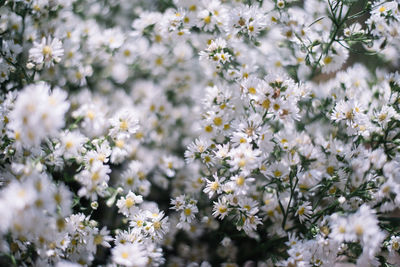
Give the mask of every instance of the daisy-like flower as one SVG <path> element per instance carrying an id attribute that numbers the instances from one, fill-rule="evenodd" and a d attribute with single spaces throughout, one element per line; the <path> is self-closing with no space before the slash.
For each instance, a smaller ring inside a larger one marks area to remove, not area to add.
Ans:
<path id="1" fill-rule="evenodd" d="M 258 235 L 255 232 L 257 228 L 258 225 L 262 224 L 262 219 L 257 216 L 253 214 L 249 214 L 249 215 L 243 217 L 242 219 L 244 222 L 243 221 L 243 226 L 237 226 L 238 231 L 239 230 L 243 229 L 247 235 L 254 238 Z"/>
<path id="2" fill-rule="evenodd" d="M 247 178 L 243 175 L 234 175 L 236 176 L 232 176 L 229 183 L 230 189 L 231 187 L 235 194 L 240 194 L 245 195 L 248 191 L 250 187 L 250 185 L 256 180 L 253 178 L 249 177 Z"/>
<path id="3" fill-rule="evenodd" d="M 171 200 L 171 205 L 172 205 L 171 209 L 178 211 L 178 210 L 182 210 L 184 208 L 185 198 L 187 196 L 183 195 L 181 195 L 177 197 L 176 198 Z"/>
<path id="4" fill-rule="evenodd" d="M 103 227 L 99 232 L 97 228 L 94 230 L 96 230 L 93 238 L 93 245 L 97 246 L 98 245 L 108 248 L 112 246 L 108 243 L 114 239 L 109 235 L 110 231 L 105 227 Z"/>
<path id="5" fill-rule="evenodd" d="M 309 217 L 312 213 L 312 207 L 310 202 L 308 201 L 306 202 L 305 202 L 299 206 L 295 214 L 297 216 L 299 216 L 299 219 L 302 224 L 306 219 L 310 218 Z"/>
<path id="6" fill-rule="evenodd" d="M 226 177 L 223 177 L 219 178 L 216 173 L 212 176 L 214 177 L 214 181 L 209 181 L 211 180 L 206 179 L 207 184 L 203 191 L 204 193 L 208 194 L 209 198 L 212 198 L 214 194 L 214 193 L 219 194 L 222 192 L 222 184 L 220 183 L 224 182 L 225 178 Z"/>
<path id="7" fill-rule="evenodd" d="M 148 259 L 143 248 L 138 244 L 136 243 L 128 243 L 126 244 L 118 244 L 112 251 L 112 258 L 114 263 L 119 265 L 128 266 L 136 266 L 140 267 L 142 266 L 146 266 Z"/>
<path id="8" fill-rule="evenodd" d="M 337 215 L 339 214 L 333 214 L 330 218 L 331 230 L 330 237 L 337 242 L 340 243 L 348 240 L 348 233 L 350 232 L 350 228 L 346 218 L 344 218 L 340 216 Z"/>
<path id="9" fill-rule="evenodd" d="M 117 202 L 117 207 L 119 208 L 119 212 L 128 217 L 128 216 L 132 215 L 137 212 L 139 208 L 135 205 L 142 203 L 143 201 L 143 197 L 139 195 L 139 196 L 136 195 L 132 192 L 130 190 L 126 197 L 121 197 Z"/>
<path id="10" fill-rule="evenodd" d="M 132 217 L 130 222 L 130 226 L 133 227 L 134 230 L 138 230 L 138 232 L 141 232 L 143 228 L 144 230 L 144 225 L 147 224 L 147 217 L 145 213 L 137 212 Z"/>
<path id="11" fill-rule="evenodd" d="M 185 195 L 181 195 L 171 201 L 171 204 L 174 205 L 171 209 L 180 210 L 181 212 L 179 220 L 179 223 L 175 226 L 179 229 L 183 229 L 187 230 L 190 229 L 190 225 L 195 218 L 196 215 L 199 211 L 197 205 L 196 206 L 197 202 L 195 199 L 190 198 L 186 198 L 186 196 Z"/>
<path id="12" fill-rule="evenodd" d="M 158 212 L 158 209 L 156 212 L 152 211 L 154 212 L 147 211 L 147 218 L 151 219 L 152 221 L 151 227 L 149 230 L 149 234 L 150 232 L 151 236 L 159 240 L 161 240 L 164 235 L 168 232 L 170 225 L 168 221 L 168 216 L 164 217 L 164 211 Z"/>
<path id="13" fill-rule="evenodd" d="M 87 169 L 85 169 L 76 175 L 75 178 L 82 186 L 78 193 L 79 196 L 84 196 L 93 200 L 97 200 L 98 195 L 103 196 L 106 194 L 106 189 L 108 186 L 109 175 L 108 175 L 111 171 L 109 165 L 103 165 L 101 161 L 96 161 Z"/>
<path id="14" fill-rule="evenodd" d="M 231 150 L 229 154 L 229 156 L 232 158 L 227 162 L 232 166 L 231 171 L 241 170 L 245 175 L 249 174 L 252 170 L 258 167 L 261 153 L 261 151 L 257 149 L 253 149 L 250 144 L 246 143 L 242 143 L 237 147 Z"/>
<path id="15" fill-rule="evenodd" d="M 64 53 L 64 49 L 62 48 L 62 44 L 60 40 L 56 38 L 52 39 L 49 36 L 47 39 L 43 37 L 40 43 L 34 41 L 34 45 L 29 51 L 29 62 L 34 63 L 39 70 L 45 65 L 47 67 L 53 66 L 55 62 L 56 63 L 60 62 L 62 57 Z"/>
<path id="16" fill-rule="evenodd" d="M 221 38 L 217 38 L 216 40 L 212 40 L 209 46 L 204 50 L 199 53 L 201 61 L 202 60 L 209 60 L 216 63 L 221 63 L 223 64 L 230 60 L 231 55 L 224 51 L 227 45 L 227 44 L 225 40 Z"/>
<path id="17" fill-rule="evenodd" d="M 210 140 L 206 139 L 201 137 L 201 138 L 196 139 L 195 141 L 190 144 L 185 152 L 185 159 L 186 163 L 189 163 L 193 162 L 196 157 L 197 152 L 198 153 L 201 154 L 205 152 L 211 144 Z"/>
<path id="18" fill-rule="evenodd" d="M 77 131 L 72 131 L 74 132 L 65 131 L 67 132 L 62 132 L 60 137 L 61 141 L 61 149 L 63 152 L 63 157 L 66 159 L 77 157 L 78 157 L 81 151 L 80 150 L 82 149 L 82 145 L 87 141 L 87 138 L 83 135 Z"/>
<path id="19" fill-rule="evenodd" d="M 338 44 L 334 44 L 332 47 L 334 48 L 330 50 L 330 51 L 322 60 L 322 72 L 325 73 L 331 73 L 336 71 L 340 69 L 346 61 L 349 55 L 349 54 L 348 50 L 342 47 Z"/>
<path id="20" fill-rule="evenodd" d="M 183 209 L 182 214 L 181 212 L 180 220 L 183 221 L 190 223 L 191 223 L 194 218 L 195 218 L 195 214 L 198 213 L 198 209 L 196 205 L 192 204 L 187 204 Z"/>
<path id="21" fill-rule="evenodd" d="M 230 146 L 229 148 L 229 144 L 224 144 L 226 145 L 218 145 L 217 144 L 216 149 L 217 150 L 213 151 L 215 155 L 215 157 L 219 159 L 223 159 L 227 157 L 229 152 Z"/>
<path id="22" fill-rule="evenodd" d="M 42 140 L 46 137 L 56 136 L 65 123 L 64 117 L 69 107 L 69 103 L 66 99 L 68 95 L 63 91 L 57 88 L 56 88 L 51 91 L 50 86 L 43 82 L 26 86 L 21 92 L 15 102 L 15 106 L 9 116 L 10 120 L 8 127 L 10 131 L 9 136 L 15 139 L 17 144 L 21 144 L 25 147 L 30 147 L 39 145 Z"/>
<path id="23" fill-rule="evenodd" d="M 396 119 L 397 121 L 400 117 L 400 115 L 395 111 L 393 107 L 386 105 L 384 105 L 378 113 L 377 111 L 375 116 L 377 121 L 383 128 L 387 127 L 387 125 L 391 119 Z"/>
<path id="24" fill-rule="evenodd" d="M 356 23 L 354 23 L 348 27 L 344 29 L 344 35 L 347 37 L 349 37 L 355 34 L 360 34 L 364 33 L 364 30 L 362 28 L 361 23 L 360 25 L 357 21 Z"/>
<path id="25" fill-rule="evenodd" d="M 132 115 L 133 111 L 129 110 L 126 109 L 121 111 L 115 116 L 111 119 L 110 120 L 111 128 L 109 132 L 112 137 L 120 139 L 128 138 L 137 131 L 139 127 L 138 124 L 138 120 Z"/>
<path id="26" fill-rule="evenodd" d="M 228 203 L 225 197 L 221 197 L 223 198 L 219 198 L 217 202 L 214 202 L 213 211 L 213 216 L 217 218 L 224 219 L 228 214 L 230 210 L 228 206 Z"/>
<path id="27" fill-rule="evenodd" d="M 390 253 L 396 253 L 394 252 L 399 251 L 400 247 L 400 236 L 391 236 L 391 238 L 389 242 L 387 247 Z"/>

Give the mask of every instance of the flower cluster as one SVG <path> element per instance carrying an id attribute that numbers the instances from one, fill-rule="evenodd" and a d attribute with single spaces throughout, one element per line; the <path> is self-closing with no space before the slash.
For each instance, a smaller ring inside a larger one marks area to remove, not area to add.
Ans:
<path id="1" fill-rule="evenodd" d="M 400 225 L 398 216 L 400 201 L 400 12 L 400 1 L 290 0 L 123 0 L 119 1 L 73 0 L 2 0 L 0 6 L 0 266 L 84 266 L 285 266 L 332 266 L 343 263 L 359 266 L 396 266 L 400 264 Z"/>

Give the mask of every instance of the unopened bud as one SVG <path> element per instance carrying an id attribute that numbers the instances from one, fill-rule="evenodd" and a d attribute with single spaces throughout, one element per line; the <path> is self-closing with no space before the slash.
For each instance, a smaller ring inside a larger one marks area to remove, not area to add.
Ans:
<path id="1" fill-rule="evenodd" d="M 93 201 L 92 203 L 91 201 L 91 206 L 93 210 L 97 210 L 97 209 L 99 205 L 97 201 Z"/>
<path id="2" fill-rule="evenodd" d="M 32 63 L 30 62 L 26 64 L 27 69 L 31 69 L 34 68 L 35 65 Z"/>

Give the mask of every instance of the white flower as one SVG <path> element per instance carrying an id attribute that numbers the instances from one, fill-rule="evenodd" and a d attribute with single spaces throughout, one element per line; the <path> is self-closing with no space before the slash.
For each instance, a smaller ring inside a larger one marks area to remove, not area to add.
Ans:
<path id="1" fill-rule="evenodd" d="M 184 208 L 185 200 L 186 195 L 185 197 L 185 195 L 181 195 L 171 200 L 171 205 L 174 206 L 170 208 L 175 210 L 177 210 L 175 211 L 182 210 Z"/>
<path id="2" fill-rule="evenodd" d="M 99 232 L 97 228 L 95 228 L 95 233 L 93 237 L 93 244 L 94 246 L 101 245 L 108 248 L 112 246 L 108 243 L 114 239 L 109 235 L 110 231 L 105 227 L 103 227 Z"/>
<path id="3" fill-rule="evenodd" d="M 336 214 L 331 215 L 331 223 L 332 231 L 330 235 L 331 238 L 338 242 L 360 242 L 363 248 L 363 252 L 358 261 L 370 261 L 374 260 L 375 255 L 378 251 L 385 236 L 378 226 L 378 221 L 375 215 L 375 211 L 365 204 L 358 209 L 356 213 L 352 214 L 347 217 L 340 216 Z"/>
<path id="4" fill-rule="evenodd" d="M 348 235 L 350 229 L 348 224 L 347 219 L 337 215 L 338 214 L 335 214 L 330 217 L 331 229 L 330 238 L 331 238 L 339 243 L 349 240 Z"/>
<path id="5" fill-rule="evenodd" d="M 309 217 L 312 213 L 312 208 L 311 203 L 307 201 L 308 202 L 305 202 L 299 206 L 295 214 L 297 216 L 299 216 L 299 219 L 301 223 L 305 222 L 303 221 L 310 218 Z"/>
<path id="6" fill-rule="evenodd" d="M 138 121 L 133 114 L 133 110 L 124 109 L 126 110 L 122 110 L 115 115 L 112 119 L 110 119 L 111 128 L 109 132 L 110 136 L 114 138 L 121 139 L 127 139 L 138 130 L 139 126 L 138 125 Z"/>
<path id="7" fill-rule="evenodd" d="M 322 72 L 325 73 L 330 73 L 339 70 L 346 61 L 349 55 L 349 53 L 347 49 L 343 47 L 336 43 L 334 43 L 333 47 L 329 52 L 328 54 L 324 56 L 321 63 L 322 65 Z"/>
<path id="8" fill-rule="evenodd" d="M 196 213 L 198 213 L 198 209 L 196 205 L 192 204 L 189 204 L 185 205 L 181 213 L 180 219 L 182 222 L 186 222 L 191 223 L 192 221 L 195 217 Z"/>
<path id="9" fill-rule="evenodd" d="M 126 197 L 121 197 L 117 202 L 117 207 L 119 208 L 119 212 L 128 217 L 131 216 L 136 213 L 140 209 L 135 205 L 142 203 L 143 201 L 143 197 L 139 195 L 139 196 L 136 195 L 132 192 L 130 190 Z"/>
<path id="10" fill-rule="evenodd" d="M 112 250 L 112 258 L 114 263 L 117 264 L 129 267 L 134 266 L 143 267 L 147 265 L 148 258 L 147 257 L 143 248 L 139 244 L 135 243 L 129 243 L 125 244 L 119 244 L 114 248 Z"/>
<path id="11" fill-rule="evenodd" d="M 64 152 L 63 155 L 65 159 L 74 158 L 76 158 L 80 156 L 81 151 L 83 147 L 82 145 L 88 140 L 86 137 L 77 131 L 76 131 L 71 132 L 67 131 L 62 133 L 60 137 L 61 141 L 61 148 Z"/>
<path id="12" fill-rule="evenodd" d="M 59 134 L 59 130 L 64 126 L 65 122 L 64 116 L 69 107 L 69 103 L 66 100 L 67 94 L 59 89 L 50 90 L 50 86 L 43 82 L 40 83 L 26 86 L 17 97 L 14 108 L 10 114 L 10 122 L 7 127 L 11 130 L 9 136 L 15 139 L 16 143 L 21 144 L 23 147 L 28 148 L 34 146 L 38 146 L 43 139 L 47 137 L 53 137 Z"/>
<path id="13" fill-rule="evenodd" d="M 203 191 L 204 193 L 208 194 L 209 198 L 212 198 L 214 194 L 214 193 L 219 194 L 222 192 L 222 184 L 220 183 L 224 182 L 225 178 L 226 177 L 223 177 L 219 178 L 216 173 L 212 176 L 214 177 L 214 181 L 209 181 L 211 180 L 206 179 L 207 184 Z"/>
<path id="14" fill-rule="evenodd" d="M 112 28 L 114 29 L 109 29 L 105 30 L 102 36 L 101 36 L 103 44 L 109 47 L 110 49 L 114 49 L 118 48 L 122 46 L 124 42 L 124 35 L 119 28 Z"/>
<path id="15" fill-rule="evenodd" d="M 45 67 L 49 67 L 60 61 L 64 53 L 61 42 L 58 38 L 51 39 L 51 37 L 47 38 L 43 37 L 40 43 L 34 41 L 34 45 L 29 51 L 29 61 L 37 65 L 40 70 L 44 63 Z"/>
<path id="16" fill-rule="evenodd" d="M 191 163 L 195 159 L 196 153 L 200 153 L 200 154 L 205 152 L 211 144 L 210 140 L 200 137 L 190 144 L 185 152 L 185 159 L 187 163 Z"/>
<path id="17" fill-rule="evenodd" d="M 152 220 L 151 227 L 148 232 L 155 238 L 159 240 L 161 240 L 165 234 L 169 231 L 170 225 L 169 221 L 168 220 L 168 216 L 164 217 L 164 213 L 163 211 L 159 212 L 158 211 L 154 212 L 148 211 L 146 213 L 148 219 Z"/>
<path id="18" fill-rule="evenodd" d="M 88 169 L 85 169 L 76 175 L 75 178 L 78 182 L 80 182 L 82 186 L 78 193 L 79 196 L 84 196 L 93 200 L 97 200 L 97 195 L 104 196 L 106 193 L 106 189 L 108 186 L 109 175 L 108 174 L 112 171 L 108 165 L 103 165 L 103 163 L 99 161 L 95 161 Z"/>
<path id="19" fill-rule="evenodd" d="M 231 171 L 240 170 L 242 171 L 244 175 L 251 173 L 251 171 L 259 166 L 260 162 L 259 163 L 261 151 L 257 149 L 253 149 L 250 144 L 246 143 L 242 143 L 237 147 L 230 150 L 229 155 L 232 158 L 227 162 L 232 166 Z"/>
<path id="20" fill-rule="evenodd" d="M 394 253 L 399 251 L 400 247 L 400 237 L 398 236 L 391 236 L 390 240 L 387 247 L 390 253 Z"/>
<path id="21" fill-rule="evenodd" d="M 29 181 L 25 183 L 22 183 L 15 181 L 8 186 L 6 188 L 2 193 L 2 198 L 7 202 L 7 206 L 10 210 L 14 212 L 24 209 L 25 207 L 33 205 L 38 193 L 36 192 L 32 182 Z"/>
<path id="22" fill-rule="evenodd" d="M 352 24 L 349 27 L 345 28 L 343 32 L 346 37 L 349 37 L 355 34 L 360 34 L 364 33 L 364 30 L 362 30 L 362 26 L 357 22 Z"/>
<path id="23" fill-rule="evenodd" d="M 231 188 L 235 195 L 236 194 L 240 194 L 245 195 L 247 194 L 249 189 L 250 189 L 250 185 L 256 180 L 254 178 L 248 177 L 247 178 L 243 175 L 235 175 L 230 178 L 231 181 L 227 184 L 229 184 L 228 187 Z"/>
<path id="24" fill-rule="evenodd" d="M 386 105 L 384 105 L 380 111 L 375 113 L 377 114 L 375 116 L 376 118 L 378 123 L 384 128 L 386 128 L 389 121 L 393 119 L 398 120 L 400 119 L 400 115 L 395 111 L 393 107 Z"/>
<path id="25" fill-rule="evenodd" d="M 221 198 L 219 198 L 217 202 L 212 202 L 214 203 L 213 210 L 213 216 L 218 218 L 223 219 L 227 216 L 230 210 L 229 206 L 228 208 L 228 203 L 226 199 L 223 197 Z"/>

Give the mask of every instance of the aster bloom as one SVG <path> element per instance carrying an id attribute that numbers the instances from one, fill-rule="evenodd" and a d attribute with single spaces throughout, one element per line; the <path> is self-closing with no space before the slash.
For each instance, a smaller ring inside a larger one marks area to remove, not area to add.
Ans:
<path id="1" fill-rule="evenodd" d="M 122 111 L 113 118 L 110 120 L 111 128 L 109 134 L 113 137 L 117 139 L 124 139 L 128 138 L 132 135 L 137 131 L 139 127 L 138 124 L 138 120 L 132 115 L 133 111 L 125 110 L 123 111 Z"/>
<path id="2" fill-rule="evenodd" d="M 36 65 L 37 69 L 41 69 L 44 64 L 45 67 L 49 67 L 54 65 L 54 63 L 60 63 L 61 59 L 64 54 L 64 50 L 62 44 L 60 40 L 56 38 L 47 37 L 47 38 L 43 37 L 40 43 L 35 41 L 33 47 L 29 51 L 29 61 Z"/>
<path id="3" fill-rule="evenodd" d="M 183 209 L 180 217 L 181 221 L 185 223 L 186 222 L 190 223 L 195 217 L 195 214 L 199 212 L 198 211 L 197 206 L 196 206 L 192 204 L 186 204 Z"/>
<path id="4" fill-rule="evenodd" d="M 400 246 L 400 237 L 398 236 L 391 236 L 388 246 L 388 248 L 389 252 L 394 254 L 395 252 L 399 250 Z"/>
<path id="5" fill-rule="evenodd" d="M 110 247 L 112 246 L 108 243 L 114 239 L 109 235 L 110 233 L 110 231 L 105 227 L 103 227 L 98 233 L 94 235 L 94 237 L 93 241 L 94 245 L 101 245 L 104 247 Z"/>
<path id="6" fill-rule="evenodd" d="M 147 262 L 147 258 L 145 255 L 144 249 L 139 244 L 135 243 L 130 243 L 126 244 L 121 244 L 116 246 L 112 251 L 113 261 L 117 264 L 124 266 L 146 266 Z"/>
<path id="7" fill-rule="evenodd" d="M 150 235 L 157 239 L 161 240 L 169 230 L 170 228 L 170 223 L 168 219 L 168 216 L 165 216 L 163 211 L 159 212 L 152 212 L 152 214 L 149 210 L 147 213 L 147 217 L 151 220 L 151 227 L 149 230 Z"/>
<path id="8" fill-rule="evenodd" d="M 134 214 L 139 211 L 138 207 L 135 205 L 137 205 L 143 202 L 143 200 L 142 196 L 138 196 L 133 193 L 134 192 L 129 191 L 126 197 L 122 197 L 118 200 L 116 205 L 119 209 L 119 212 L 128 217 Z"/>
<path id="9" fill-rule="evenodd" d="M 201 154 L 205 152 L 211 143 L 208 139 L 200 138 L 198 139 L 196 139 L 193 143 L 189 145 L 187 150 L 185 152 L 185 159 L 187 163 L 189 163 L 193 161 L 197 155 L 196 156 L 197 153 Z"/>
<path id="10" fill-rule="evenodd" d="M 211 180 L 206 179 L 207 184 L 203 191 L 204 193 L 208 194 L 209 198 L 212 198 L 214 194 L 220 194 L 222 191 L 222 184 L 220 183 L 223 183 L 225 179 L 225 177 L 218 177 L 217 174 L 214 174 L 213 179 L 214 177 L 214 181 L 209 181 Z"/>
<path id="11" fill-rule="evenodd" d="M 71 158 L 75 158 L 79 156 L 82 148 L 82 145 L 88 140 L 85 136 L 80 133 L 76 131 L 72 131 L 74 132 L 64 132 L 60 135 L 61 143 L 61 148 L 63 152 L 63 155 L 66 159 Z"/>
<path id="12" fill-rule="evenodd" d="M 213 216 L 214 216 L 217 218 L 224 219 L 228 214 L 230 209 L 229 208 L 228 204 L 226 200 L 222 198 L 220 198 L 219 197 L 218 202 L 214 202 L 213 212 Z"/>
<path id="13" fill-rule="evenodd" d="M 97 161 L 88 168 L 84 170 L 77 174 L 75 178 L 82 186 L 78 194 L 85 197 L 93 200 L 97 199 L 98 195 L 106 195 L 106 188 L 108 187 L 109 175 L 108 175 L 111 171 L 109 165 L 103 165 L 101 162 Z"/>
<path id="14" fill-rule="evenodd" d="M 322 71 L 326 73 L 328 73 L 339 70 L 347 59 L 348 57 L 348 51 L 344 48 L 338 45 L 334 45 L 336 46 L 332 49 L 332 52 L 328 53 L 322 60 L 323 64 Z"/>
<path id="15" fill-rule="evenodd" d="M 38 83 L 38 84 L 26 86 L 17 99 L 14 108 L 10 114 L 11 123 L 8 125 L 10 137 L 15 139 L 18 143 L 25 147 L 35 146 L 39 145 L 42 140 L 47 137 L 53 137 L 58 135 L 60 129 L 65 125 L 64 116 L 69 107 L 66 93 L 57 87 L 51 91 L 50 86 L 43 82 Z"/>

